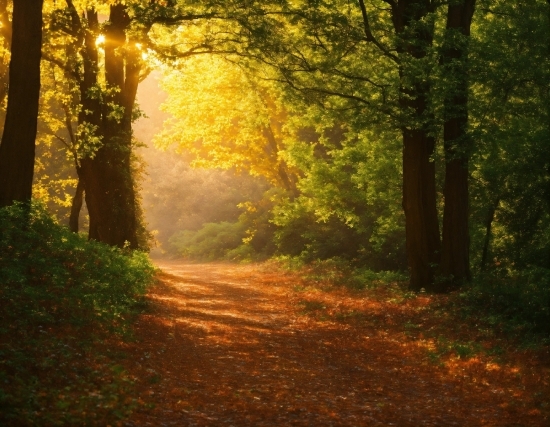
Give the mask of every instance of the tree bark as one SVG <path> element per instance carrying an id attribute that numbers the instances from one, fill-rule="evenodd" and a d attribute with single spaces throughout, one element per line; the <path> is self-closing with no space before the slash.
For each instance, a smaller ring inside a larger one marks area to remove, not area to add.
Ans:
<path id="1" fill-rule="evenodd" d="M 435 141 L 425 130 L 404 130 L 403 135 L 403 207 L 405 214 L 406 248 L 410 274 L 410 290 L 418 291 L 423 288 L 429 291 L 434 291 L 434 276 L 439 263 L 440 244 L 439 227 L 436 205 L 435 164 L 430 158 L 433 153 Z"/>
<path id="2" fill-rule="evenodd" d="M 435 273 L 440 260 L 440 239 L 436 200 L 435 164 L 431 158 L 436 142 L 429 132 L 429 113 L 427 109 L 430 85 L 423 73 L 419 73 L 409 66 L 409 61 L 416 62 L 424 59 L 433 39 L 433 28 L 421 20 L 434 10 L 430 0 L 421 0 L 409 1 L 401 0 L 396 2 L 391 2 L 392 15 L 395 31 L 399 38 L 398 51 L 401 59 L 400 66 L 401 89 L 400 106 L 407 117 L 402 127 L 403 147 L 403 207 L 405 215 L 406 243 L 407 255 L 410 272 L 410 289 L 416 291 L 424 288 L 429 291 L 433 290 Z"/>
<path id="3" fill-rule="evenodd" d="M 84 75 L 81 82 L 81 100 L 83 107 L 79 120 L 80 124 L 89 123 L 95 127 L 97 136 L 101 136 L 103 145 L 93 156 L 80 159 L 80 169 L 85 187 L 85 196 L 90 218 L 89 237 L 113 246 L 138 248 L 136 208 L 136 198 L 131 166 L 132 144 L 132 114 L 135 102 L 139 80 L 140 66 L 138 52 L 126 43 L 126 31 L 130 21 L 124 5 L 116 4 L 111 7 L 109 23 L 105 28 L 105 76 L 108 90 L 103 103 L 99 98 L 90 96 L 90 90 L 98 84 L 98 52 L 95 44 L 98 28 L 97 13 L 92 10 L 87 13 L 89 26 L 85 41 L 85 48 L 82 52 L 84 65 Z M 117 114 L 113 107 L 121 109 Z"/>
<path id="4" fill-rule="evenodd" d="M 470 143 L 467 132 L 468 114 L 468 73 L 467 69 L 468 39 L 476 0 L 464 0 L 449 4 L 447 15 L 447 39 L 445 43 L 441 60 L 449 85 L 444 101 L 444 146 L 446 163 L 444 193 L 445 200 L 442 235 L 441 276 L 436 290 L 442 292 L 448 291 L 471 279 L 469 260 L 469 229 L 468 225 L 469 209 L 468 180 L 468 166 Z"/>
<path id="5" fill-rule="evenodd" d="M 9 52 L 12 38 L 12 29 L 11 22 L 9 19 L 9 14 L 7 8 L 8 4 L 8 0 L 0 0 L 0 35 L 2 38 L 2 50 L 4 54 L 0 59 L 0 104 L 2 104 L 7 96 L 9 85 L 9 64 L 7 52 Z"/>
<path id="6" fill-rule="evenodd" d="M 11 57 L 9 71 L 8 103 L 4 128 L 0 149 L 0 207 L 10 205 L 15 201 L 26 202 L 30 201 L 32 194 L 32 184 L 34 168 L 35 148 L 40 85 L 40 67 L 42 36 L 42 0 L 14 0 L 13 8 Z"/>
<path id="7" fill-rule="evenodd" d="M 84 189 L 84 185 L 82 180 L 78 178 L 77 188 L 76 186 L 75 194 L 72 201 L 71 210 L 69 221 L 69 227 L 72 232 L 77 233 L 79 232 L 79 219 L 80 213 L 83 203 Z"/>

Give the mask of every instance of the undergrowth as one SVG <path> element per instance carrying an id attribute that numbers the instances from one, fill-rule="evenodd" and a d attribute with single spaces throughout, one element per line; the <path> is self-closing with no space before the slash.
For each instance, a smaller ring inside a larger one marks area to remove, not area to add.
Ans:
<path id="1" fill-rule="evenodd" d="M 535 347 L 550 345 L 550 270 L 538 268 L 514 273 L 498 274 L 494 272 L 490 274 L 478 275 L 474 281 L 449 295 L 434 299 L 426 308 L 437 321 L 430 330 L 420 327 L 418 331 L 411 331 L 411 324 L 403 324 L 406 334 L 414 337 L 420 333 L 426 338 L 430 338 L 436 340 L 436 349 L 433 354 L 439 357 L 452 354 L 460 358 L 469 358 L 481 352 L 497 355 L 503 350 L 497 347 L 482 348 L 477 340 L 500 337 L 516 348 Z M 329 291 L 335 286 L 344 286 L 350 289 L 378 292 L 384 290 L 384 300 L 400 305 L 420 295 L 407 290 L 406 276 L 399 272 L 377 272 L 352 266 L 348 261 L 338 258 L 307 263 L 303 262 L 299 257 L 281 257 L 277 260 L 283 268 L 297 272 L 306 283 L 294 289 L 299 292 L 311 290 L 312 286 L 322 291 Z M 302 312 L 312 313 L 319 317 L 326 316 L 325 310 L 310 301 L 301 301 Z M 462 330 L 471 329 L 467 335 L 459 338 L 450 336 L 458 329 Z M 340 320 L 344 315 L 337 313 Z"/>
<path id="2" fill-rule="evenodd" d="M 359 290 L 382 286 L 392 283 L 402 283 L 406 280 L 406 276 L 402 273 L 397 271 L 373 271 L 370 269 L 353 266 L 351 262 L 342 258 L 334 257 L 329 259 L 306 262 L 298 257 L 279 256 L 275 260 L 285 269 L 297 272 L 304 280 L 329 286 L 345 286 L 349 288 Z"/>
<path id="3" fill-rule="evenodd" d="M 110 247 L 87 239 L 57 224 L 40 205 L 17 205 L 0 210 L 0 344 L 0 425 L 106 425 L 107 421 L 125 417 L 137 403 L 129 396 L 132 380 L 117 364 L 117 358 L 124 357 L 104 343 L 125 334 L 133 314 L 139 309 L 141 299 L 152 280 L 154 270 L 145 254 Z"/>
<path id="4" fill-rule="evenodd" d="M 485 323 L 507 335 L 519 337 L 526 346 L 539 343 L 550 345 L 550 270 L 543 268 L 531 268 L 523 271 L 503 274 L 499 272 L 486 273 L 477 277 L 472 284 L 467 286 L 461 291 L 458 306 L 464 317 L 480 314 Z"/>

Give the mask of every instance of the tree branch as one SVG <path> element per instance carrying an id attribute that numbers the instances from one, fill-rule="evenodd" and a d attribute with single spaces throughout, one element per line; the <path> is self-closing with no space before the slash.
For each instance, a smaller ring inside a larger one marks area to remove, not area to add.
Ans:
<path id="1" fill-rule="evenodd" d="M 58 66 L 64 73 L 66 76 L 78 79 L 80 78 L 79 74 L 77 73 L 73 70 L 65 63 L 59 59 L 58 59 L 46 52 L 42 51 L 42 59 L 46 60 L 46 61 Z"/>
<path id="2" fill-rule="evenodd" d="M 386 56 L 391 59 L 396 63 L 399 63 L 399 58 L 393 54 L 387 49 L 376 39 L 372 33 L 369 22 L 367 10 L 365 5 L 364 0 L 358 0 L 361 10 L 363 21 L 364 30 L 367 42 L 371 42 Z"/>

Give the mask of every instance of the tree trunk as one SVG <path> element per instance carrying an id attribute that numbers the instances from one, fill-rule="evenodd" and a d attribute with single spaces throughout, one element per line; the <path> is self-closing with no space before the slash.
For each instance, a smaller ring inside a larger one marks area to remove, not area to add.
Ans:
<path id="1" fill-rule="evenodd" d="M 404 130 L 403 135 L 404 146 L 403 153 L 403 208 L 405 213 L 406 243 L 407 254 L 410 271 L 410 289 L 416 291 L 424 288 L 429 291 L 433 291 L 434 283 L 434 275 L 439 262 L 440 239 L 438 218 L 436 206 L 435 164 L 430 158 L 434 149 L 434 139 L 428 136 L 425 130 Z"/>
<path id="2" fill-rule="evenodd" d="M 0 59 L 0 104 L 3 104 L 8 92 L 9 82 L 9 58 L 8 53 L 10 49 L 12 37 L 12 31 L 11 22 L 9 19 L 9 14 L 7 8 L 8 4 L 8 0 L 0 0 L 0 35 L 2 38 L 2 49 L 3 55 Z"/>
<path id="3" fill-rule="evenodd" d="M 443 222 L 441 265 L 440 272 L 442 277 L 437 286 L 437 291 L 446 292 L 471 279 L 469 260 L 469 229 L 468 225 L 469 207 L 468 184 L 468 166 L 470 143 L 467 133 L 468 113 L 468 81 L 467 74 L 468 38 L 476 0 L 464 0 L 458 3 L 448 5 L 447 22 L 447 40 L 444 45 L 441 61 L 448 81 L 444 103 L 444 144 L 446 164 L 444 191 L 445 202 Z"/>
<path id="4" fill-rule="evenodd" d="M 69 222 L 69 227 L 72 232 L 78 233 L 79 229 L 79 218 L 81 209 L 83 204 L 84 186 L 83 182 L 79 177 L 78 181 L 74 196 L 72 201 L 70 217 Z"/>
<path id="5" fill-rule="evenodd" d="M 0 207 L 10 205 L 15 201 L 27 202 L 31 200 L 35 152 L 40 84 L 40 67 L 42 36 L 42 0 L 17 0 L 13 5 L 12 38 L 7 112 L 2 139 L 0 146 Z"/>
<path id="6" fill-rule="evenodd" d="M 137 51 L 126 44 L 126 30 L 130 22 L 124 5 L 116 4 L 111 7 L 109 23 L 105 28 L 105 76 L 108 90 L 105 102 L 89 96 L 89 89 L 94 87 L 98 80 L 98 56 L 95 41 L 98 26 L 97 15 L 93 10 L 88 12 L 89 31 L 86 37 L 86 45 L 84 63 L 85 72 L 81 86 L 82 112 L 78 122 L 92 124 L 96 129 L 96 134 L 102 138 L 103 145 L 93 156 L 81 159 L 81 172 L 84 180 L 86 202 L 90 217 L 89 237 L 113 246 L 137 248 L 138 244 L 137 236 L 136 199 L 131 165 L 132 145 L 132 116 L 139 80 L 140 65 Z"/>
<path id="7" fill-rule="evenodd" d="M 432 3 L 427 0 L 403 1 L 391 2 L 393 20 L 395 31 L 399 38 L 398 51 L 401 60 L 400 64 L 401 92 L 400 105 L 406 118 L 402 126 L 403 144 L 403 207 L 405 215 L 406 243 L 408 261 L 410 272 L 410 289 L 416 291 L 424 288 L 431 291 L 434 287 L 434 275 L 439 263 L 440 249 L 440 239 L 436 200 L 435 165 L 431 158 L 436 141 L 429 134 L 430 115 L 426 108 L 431 87 L 424 73 L 419 73 L 415 66 L 422 61 L 433 41 L 433 27 L 422 20 L 432 11 Z"/>

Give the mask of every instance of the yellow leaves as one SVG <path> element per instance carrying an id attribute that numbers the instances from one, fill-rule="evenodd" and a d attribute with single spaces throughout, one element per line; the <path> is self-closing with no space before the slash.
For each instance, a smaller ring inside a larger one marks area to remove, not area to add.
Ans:
<path id="1" fill-rule="evenodd" d="M 72 202 L 72 193 L 77 184 L 77 179 L 65 179 L 54 177 L 50 177 L 46 175 L 41 175 L 39 180 L 34 183 L 33 188 L 33 198 L 39 199 L 46 204 L 53 204 L 58 207 L 70 207 Z"/>
<path id="2" fill-rule="evenodd" d="M 239 170 L 246 170 L 253 175 L 262 175 L 273 181 L 277 180 L 279 160 L 278 153 L 282 144 L 281 124 L 279 120 L 282 116 L 273 100 L 270 88 L 262 86 L 251 78 L 243 69 L 218 57 L 193 57 L 176 70 L 167 73 L 163 82 L 163 88 L 169 95 L 163 109 L 171 114 L 173 118 L 166 121 L 164 131 L 154 139 L 157 146 L 164 148 L 174 144 L 179 151 L 191 152 L 195 157 L 194 165 L 208 167 L 235 168 Z"/>

